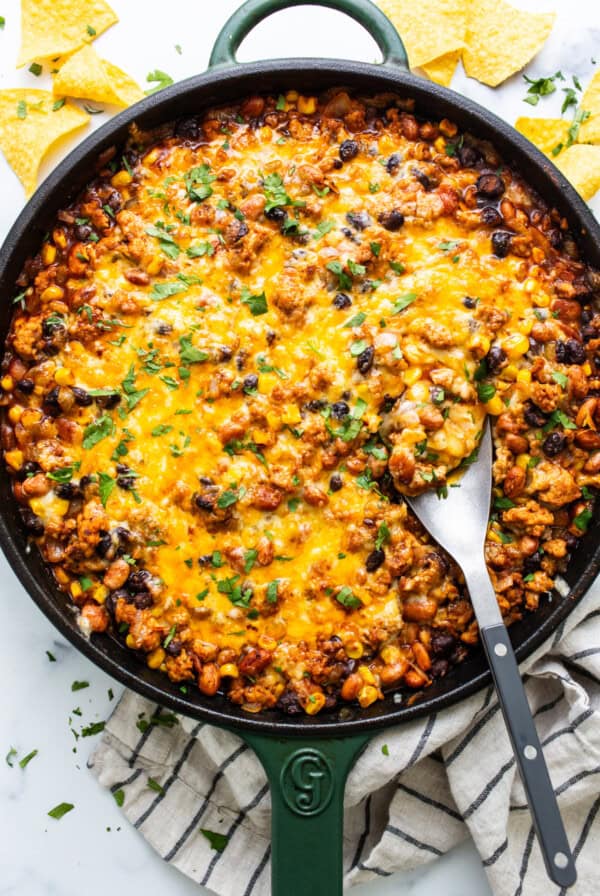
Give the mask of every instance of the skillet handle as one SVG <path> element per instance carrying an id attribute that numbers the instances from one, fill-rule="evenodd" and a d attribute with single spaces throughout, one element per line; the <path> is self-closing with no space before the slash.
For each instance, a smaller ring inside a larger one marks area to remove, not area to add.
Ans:
<path id="1" fill-rule="evenodd" d="M 369 740 L 369 735 L 359 735 L 343 738 L 285 738 L 236 731 L 256 753 L 266 772 L 270 785 L 272 807 L 271 864 L 272 896 L 343 896 L 343 801 L 346 778 L 354 762 Z"/>
<path id="2" fill-rule="evenodd" d="M 236 53 L 243 40 L 256 25 L 275 12 L 288 8 L 301 5 L 311 5 L 336 9 L 346 14 L 365 27 L 377 43 L 383 55 L 383 64 L 398 66 L 408 71 L 408 59 L 404 45 L 394 26 L 381 10 L 369 0 L 247 0 L 228 20 L 216 39 L 209 63 L 209 68 L 220 66 L 237 64 Z"/>

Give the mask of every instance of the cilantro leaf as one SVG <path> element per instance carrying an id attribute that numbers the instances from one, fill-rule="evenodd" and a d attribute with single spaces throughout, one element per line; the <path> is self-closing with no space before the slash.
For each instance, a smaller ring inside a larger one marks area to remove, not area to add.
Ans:
<path id="1" fill-rule="evenodd" d="M 342 586 L 339 591 L 335 595 L 335 599 L 343 606 L 348 609 L 356 609 L 362 606 L 362 602 L 354 594 L 352 590 L 349 586 Z"/>
<path id="2" fill-rule="evenodd" d="M 85 428 L 84 432 L 82 445 L 85 450 L 89 450 L 105 438 L 113 434 L 115 429 L 115 425 L 113 420 L 109 415 L 104 415 L 91 423 Z"/>
<path id="3" fill-rule="evenodd" d="M 266 296 L 264 291 L 260 294 L 253 295 L 247 287 L 243 287 L 241 293 L 241 302 L 247 305 L 252 315 L 257 316 L 267 313 L 268 309 Z"/>
<path id="4" fill-rule="evenodd" d="M 146 95 L 150 95 L 174 83 L 173 78 L 163 71 L 156 69 L 147 74 L 146 81 L 149 83 L 157 85 L 145 91 Z"/>

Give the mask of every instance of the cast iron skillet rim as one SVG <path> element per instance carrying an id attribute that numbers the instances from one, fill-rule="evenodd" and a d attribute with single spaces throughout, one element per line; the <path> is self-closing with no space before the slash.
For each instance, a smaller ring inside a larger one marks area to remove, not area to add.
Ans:
<path id="1" fill-rule="evenodd" d="M 449 102 L 515 146 L 528 156 L 542 179 L 551 179 L 582 226 L 581 235 L 600 244 L 600 227 L 586 204 L 566 179 L 539 150 L 494 114 L 450 90 L 428 82 L 401 69 L 352 61 L 300 58 L 251 63 L 212 70 L 169 87 L 117 115 L 84 140 L 52 171 L 17 218 L 0 251 L 0 273 L 4 269 L 10 257 L 40 213 L 48 197 L 66 181 L 72 168 L 89 155 L 123 139 L 123 131 L 142 115 L 152 112 L 166 122 L 173 119 L 172 100 L 193 90 L 241 81 L 239 96 L 244 97 L 244 77 L 263 74 L 300 77 L 308 72 L 339 76 L 338 84 L 343 85 L 346 76 L 371 79 L 365 90 L 408 88 L 420 103 L 430 96 Z M 142 679 L 109 656 L 69 622 L 68 616 L 40 584 L 26 563 L 26 555 L 16 544 L 4 517 L 0 512 L 0 542 L 19 580 L 40 609 L 66 639 L 103 670 L 125 685 L 156 703 L 192 717 L 257 733 L 303 736 L 349 736 L 360 732 L 382 728 L 453 705 L 491 682 L 491 674 L 485 670 L 448 692 L 409 706 L 392 707 L 374 718 L 362 716 L 344 721 L 293 721 L 282 715 L 280 720 L 245 714 L 232 705 L 230 710 L 213 709 L 209 704 L 201 706 Z M 568 597 L 556 601 L 556 606 L 536 631 L 524 639 L 516 650 L 517 658 L 522 661 L 553 632 L 586 592 L 600 569 L 600 541 L 595 547 L 585 570 L 578 578 Z M 214 102 L 204 102 L 199 110 L 220 102 L 216 97 Z"/>

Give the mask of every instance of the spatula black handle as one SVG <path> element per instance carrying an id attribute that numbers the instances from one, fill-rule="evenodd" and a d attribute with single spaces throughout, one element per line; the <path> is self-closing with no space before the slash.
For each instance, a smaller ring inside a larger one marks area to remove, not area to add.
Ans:
<path id="1" fill-rule="evenodd" d="M 570 887 L 576 882 L 576 869 L 536 729 L 507 630 L 504 624 L 496 624 L 481 628 L 480 632 L 494 680 L 498 697 L 526 793 L 535 828 L 549 877 L 561 887 Z"/>

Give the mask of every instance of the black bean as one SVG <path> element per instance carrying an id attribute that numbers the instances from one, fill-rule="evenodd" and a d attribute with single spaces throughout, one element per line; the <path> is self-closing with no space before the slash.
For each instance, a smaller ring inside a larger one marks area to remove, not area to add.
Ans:
<path id="1" fill-rule="evenodd" d="M 72 500 L 76 498 L 82 497 L 82 491 L 76 483 L 72 482 L 62 483 L 55 486 L 54 490 L 56 495 L 61 498 L 67 500 Z"/>
<path id="2" fill-rule="evenodd" d="M 286 212 L 281 206 L 277 206 L 272 208 L 265 211 L 265 217 L 275 222 L 280 223 L 286 218 Z"/>
<path id="3" fill-rule="evenodd" d="M 20 508 L 20 512 L 24 526 L 31 535 L 38 538 L 44 534 L 44 523 L 37 515 L 27 508 Z"/>
<path id="4" fill-rule="evenodd" d="M 109 533 L 105 533 L 99 540 L 95 548 L 95 552 L 101 557 L 105 557 L 113 546 L 113 542 L 112 537 Z"/>
<path id="5" fill-rule="evenodd" d="M 87 241 L 92 233 L 92 227 L 86 224 L 84 225 L 78 225 L 75 229 L 75 235 L 76 239 L 83 242 Z"/>
<path id="6" fill-rule="evenodd" d="M 492 206 L 485 206 L 481 209 L 480 218 L 483 223 L 490 226 L 497 226 L 501 225 L 503 221 L 503 217 L 499 210 L 498 210 Z"/>
<path id="7" fill-rule="evenodd" d="M 491 172 L 487 172 L 480 175 L 476 183 L 476 188 L 478 193 L 485 198 L 494 199 L 498 198 L 505 192 L 505 186 L 504 182 L 500 176 Z"/>
<path id="8" fill-rule="evenodd" d="M 203 511 L 208 511 L 212 512 L 214 509 L 216 495 L 208 493 L 196 493 L 193 497 L 194 502 L 198 508 Z"/>
<path id="9" fill-rule="evenodd" d="M 436 679 L 441 678 L 445 676 L 449 670 L 449 663 L 447 659 L 440 658 L 433 661 L 431 665 L 430 672 L 431 676 Z"/>
<path id="10" fill-rule="evenodd" d="M 277 703 L 277 709 L 288 715 L 297 715 L 303 712 L 301 704 L 298 695 L 292 691 L 285 691 L 280 696 Z"/>
<path id="11" fill-rule="evenodd" d="M 202 485 L 209 486 L 213 486 L 214 484 L 214 480 L 210 477 L 206 476 L 203 476 L 199 477 L 199 481 Z"/>
<path id="12" fill-rule="evenodd" d="M 349 404 L 345 401 L 336 401 L 331 406 L 331 413 L 334 418 L 338 419 L 342 419 L 348 415 L 350 411 Z"/>
<path id="13" fill-rule="evenodd" d="M 134 490 L 136 482 L 136 477 L 130 476 L 119 476 L 116 480 L 117 486 L 124 490 Z"/>
<path id="14" fill-rule="evenodd" d="M 18 472 L 16 476 L 17 480 L 21 482 L 40 471 L 41 469 L 40 465 L 34 461 L 26 461 L 21 467 Z"/>
<path id="15" fill-rule="evenodd" d="M 174 131 L 176 136 L 186 139 L 195 140 L 199 138 L 202 132 L 200 123 L 197 118 L 186 118 L 178 121 L 175 125 Z"/>
<path id="16" fill-rule="evenodd" d="M 117 526 L 114 530 L 114 534 L 118 540 L 120 544 L 127 544 L 131 541 L 132 537 L 132 533 L 126 528 L 122 526 Z"/>
<path id="17" fill-rule="evenodd" d="M 65 330 L 65 323 L 54 315 L 51 317 L 47 317 L 42 324 L 42 336 L 52 336 L 60 330 Z"/>
<path id="18" fill-rule="evenodd" d="M 379 414 L 386 414 L 390 412 L 394 406 L 398 398 L 385 394 L 379 409 Z"/>
<path id="19" fill-rule="evenodd" d="M 168 644 L 165 648 L 165 652 L 169 655 L 173 657 L 177 657 L 181 652 L 183 648 L 183 644 L 180 640 L 173 638 Z"/>
<path id="20" fill-rule="evenodd" d="M 361 231 L 372 225 L 373 221 L 369 214 L 365 211 L 361 211 L 359 212 L 348 212 L 346 215 L 346 219 L 350 225 L 359 231 Z"/>
<path id="21" fill-rule="evenodd" d="M 373 550 L 367 557 L 365 563 L 366 570 L 369 572 L 374 572 L 385 562 L 385 553 L 383 549 L 379 548 Z"/>
<path id="22" fill-rule="evenodd" d="M 158 323 L 155 329 L 155 332 L 160 335 L 168 335 L 173 332 L 173 325 L 166 323 L 162 322 Z"/>
<path id="23" fill-rule="evenodd" d="M 476 308 L 477 304 L 477 299 L 467 296 L 465 296 L 462 300 L 463 305 L 467 308 L 472 309 Z"/>
<path id="24" fill-rule="evenodd" d="M 150 593 L 146 591 L 142 591 L 135 594 L 133 598 L 132 602 L 136 609 L 141 610 L 148 609 L 153 606 L 154 601 Z"/>
<path id="25" fill-rule="evenodd" d="M 560 230 L 555 228 L 550 231 L 547 235 L 550 243 L 552 247 L 558 250 L 562 247 L 563 243 L 563 236 Z"/>
<path id="26" fill-rule="evenodd" d="M 331 491 L 336 492 L 340 490 L 343 486 L 343 479 L 339 473 L 335 473 L 330 477 L 329 486 Z"/>
<path id="27" fill-rule="evenodd" d="M 399 210 L 394 209 L 392 210 L 381 214 L 378 220 L 386 230 L 393 232 L 397 231 L 404 225 L 404 216 Z"/>
<path id="28" fill-rule="evenodd" d="M 432 654 L 435 656 L 446 655 L 456 646 L 456 639 L 448 633 L 443 631 L 434 631 L 432 633 L 430 645 Z"/>
<path id="29" fill-rule="evenodd" d="M 547 420 L 546 416 L 534 402 L 529 399 L 524 403 L 524 418 L 528 425 L 537 428 L 544 426 Z"/>
<path id="30" fill-rule="evenodd" d="M 364 375 L 368 373 L 373 365 L 375 351 L 373 346 L 367 346 L 357 357 L 357 367 L 360 373 Z"/>
<path id="31" fill-rule="evenodd" d="M 585 364 L 586 359 L 586 353 L 585 346 L 576 339 L 570 338 L 566 342 L 567 363 L 577 365 Z"/>
<path id="32" fill-rule="evenodd" d="M 313 399 L 306 404 L 306 408 L 311 412 L 319 412 L 324 409 L 327 405 L 327 401 L 323 399 Z"/>
<path id="33" fill-rule="evenodd" d="M 128 474 L 132 472 L 130 467 L 126 464 L 122 463 L 117 463 L 116 465 L 116 469 L 117 473 L 122 474 Z"/>
<path id="34" fill-rule="evenodd" d="M 243 370 L 246 363 L 248 353 L 244 350 L 241 350 L 237 355 L 235 359 L 236 368 L 240 371 Z"/>
<path id="35" fill-rule="evenodd" d="M 58 400 L 59 396 L 59 388 L 61 387 L 56 386 L 48 392 L 43 401 L 43 411 L 49 416 L 56 417 L 63 413 Z"/>
<path id="36" fill-rule="evenodd" d="M 387 159 L 385 166 L 388 173 L 392 175 L 397 171 L 402 159 L 400 153 L 394 153 Z"/>
<path id="37" fill-rule="evenodd" d="M 358 154 L 359 150 L 359 146 L 357 142 L 353 140 L 346 140 L 341 143 L 339 150 L 339 154 L 340 158 L 343 162 L 347 162 L 355 158 Z"/>
<path id="38" fill-rule="evenodd" d="M 248 374 L 243 381 L 243 391 L 248 392 L 255 391 L 258 386 L 259 379 L 257 374 Z"/>
<path id="39" fill-rule="evenodd" d="M 23 394 L 28 395 L 32 393 L 35 387 L 34 381 L 28 378 L 24 378 L 16 383 L 15 388 Z"/>
<path id="40" fill-rule="evenodd" d="M 334 298 L 332 304 L 339 310 L 347 308 L 351 306 L 352 302 L 351 297 L 344 293 L 337 293 Z"/>
<path id="41" fill-rule="evenodd" d="M 539 551 L 535 551 L 533 554 L 525 558 L 523 562 L 523 572 L 526 574 L 534 573 L 539 569 L 542 559 L 542 553 Z"/>
<path id="42" fill-rule="evenodd" d="M 545 455 L 549 457 L 554 457 L 563 451 L 566 446 L 567 442 L 566 436 L 562 433 L 554 432 L 547 436 L 542 445 L 542 449 Z"/>
<path id="43" fill-rule="evenodd" d="M 249 227 L 245 221 L 238 221 L 237 224 L 237 231 L 235 236 L 233 240 L 234 243 L 237 242 L 249 233 Z"/>
<path id="44" fill-rule="evenodd" d="M 492 249 L 493 252 L 497 257 L 502 258 L 506 257 L 509 253 L 512 239 L 512 234 L 505 231 L 495 231 L 492 235 L 491 239 Z"/>
<path id="45" fill-rule="evenodd" d="M 341 159 L 339 158 L 335 158 L 337 159 L 334 159 L 332 164 L 334 169 L 337 170 L 341 169 L 343 167 L 343 163 Z"/>
<path id="46" fill-rule="evenodd" d="M 503 367 L 507 360 L 506 353 L 500 345 L 493 345 L 490 349 L 486 358 L 488 370 L 491 374 L 497 374 Z"/>
<path id="47" fill-rule="evenodd" d="M 152 574 L 146 569 L 140 569 L 130 573 L 126 582 L 126 588 L 133 593 L 136 593 L 146 591 L 149 584 L 152 578 Z"/>
<path id="48" fill-rule="evenodd" d="M 93 403 L 93 399 L 86 390 L 76 386 L 72 386 L 72 391 L 74 395 L 76 404 L 81 407 L 85 407 L 89 406 Z"/>
<path id="49" fill-rule="evenodd" d="M 218 361 L 224 363 L 230 361 L 233 356 L 233 351 L 230 347 L 226 346 L 220 346 L 218 350 Z"/>
<path id="50" fill-rule="evenodd" d="M 427 174 L 419 169 L 413 169 L 412 172 L 416 179 L 423 187 L 427 192 L 431 189 L 433 185 L 431 180 Z"/>
<path id="51" fill-rule="evenodd" d="M 102 408 L 107 409 L 111 409 L 115 407 L 120 403 L 121 399 L 121 394 L 117 392 L 113 392 L 107 395 L 97 396 L 95 398 L 97 404 Z"/>
<path id="52" fill-rule="evenodd" d="M 462 167 L 474 167 L 483 161 L 483 156 L 477 149 L 472 146 L 463 143 L 463 144 L 458 151 L 458 157 Z"/>
<path id="53" fill-rule="evenodd" d="M 80 480 L 80 487 L 83 489 L 92 484 L 94 480 L 92 478 L 90 475 L 84 475 Z"/>

